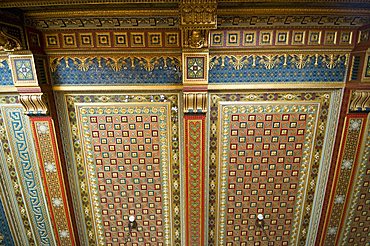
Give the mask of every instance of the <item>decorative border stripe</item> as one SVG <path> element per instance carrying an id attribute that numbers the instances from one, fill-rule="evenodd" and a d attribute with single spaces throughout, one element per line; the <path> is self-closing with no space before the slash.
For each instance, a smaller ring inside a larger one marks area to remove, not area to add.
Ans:
<path id="1" fill-rule="evenodd" d="M 185 165 L 186 175 L 185 177 L 186 193 L 185 201 L 186 199 L 186 245 L 204 245 L 204 220 L 205 216 L 204 211 L 204 194 L 205 186 L 204 182 L 205 176 L 205 121 L 206 115 L 184 115 L 185 123 Z"/>
<path id="2" fill-rule="evenodd" d="M 39 244 L 44 245 L 55 245 L 54 237 L 48 212 L 42 187 L 41 180 L 37 166 L 33 165 L 35 161 L 33 156 L 29 137 L 28 132 L 30 132 L 24 115 L 23 108 L 4 108 L 5 119 L 9 132 L 9 138 L 11 146 L 17 165 L 17 171 L 22 180 L 21 184 L 27 203 L 29 215 L 34 224 L 35 229 L 37 229 Z"/>
<path id="3" fill-rule="evenodd" d="M 370 115 L 368 115 L 366 121 L 363 123 L 366 128 L 363 135 L 363 140 L 361 144 L 361 150 L 359 154 L 358 163 L 355 171 L 353 171 L 355 178 L 352 177 L 351 182 L 353 184 L 353 188 L 349 190 L 348 195 L 347 202 L 345 210 L 345 215 L 343 221 L 341 225 L 341 230 L 340 237 L 338 237 L 338 245 L 349 245 L 350 243 L 348 242 L 350 234 L 354 232 L 351 231 L 352 224 L 356 221 L 354 219 L 356 210 L 359 204 L 358 203 L 361 198 L 362 193 L 361 192 L 365 186 L 364 182 L 367 182 L 369 174 L 367 171 L 369 169 L 370 161 L 369 163 L 370 153 L 370 124 L 369 126 L 370 119 Z M 363 203 L 364 211 L 369 211 L 365 209 L 370 205 Z"/>
<path id="4" fill-rule="evenodd" d="M 31 124 L 35 140 L 37 153 L 39 160 L 40 168 L 44 183 L 48 203 L 58 245 L 76 245 L 75 241 L 73 229 L 71 221 L 69 206 L 65 189 L 65 183 L 64 183 L 60 160 L 56 143 L 55 133 L 53 121 L 51 117 L 31 117 Z"/>
<path id="5" fill-rule="evenodd" d="M 345 207 L 345 202 L 348 198 L 353 170 L 356 165 L 358 158 L 359 145 L 364 125 L 365 115 L 348 115 L 345 119 L 341 147 L 339 154 L 340 156 L 336 164 L 336 168 L 337 168 L 332 187 L 335 192 L 331 194 L 328 213 L 330 213 L 330 216 L 328 224 L 324 225 L 324 232 L 323 234 L 325 238 L 324 245 L 332 245 L 337 241 L 339 225 L 341 224 L 341 221 Z"/>

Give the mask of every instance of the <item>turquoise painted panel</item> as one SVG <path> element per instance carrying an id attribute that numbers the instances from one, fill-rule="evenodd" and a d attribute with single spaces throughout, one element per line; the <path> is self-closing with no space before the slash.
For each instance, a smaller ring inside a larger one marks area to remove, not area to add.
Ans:
<path id="1" fill-rule="evenodd" d="M 53 83 L 57 85 L 91 85 L 124 84 L 159 84 L 166 83 L 177 84 L 182 82 L 182 75 L 180 61 L 178 58 L 172 57 L 152 57 L 148 58 L 142 57 L 105 58 L 101 57 L 89 58 L 74 58 L 56 58 L 51 61 L 51 67 Z"/>
<path id="2" fill-rule="evenodd" d="M 12 234 L 11 234 L 8 222 L 6 218 L 5 212 L 3 206 L 3 205 L 0 200 L 0 245 L 11 246 L 15 245 L 14 244 L 14 242 Z"/>
<path id="3" fill-rule="evenodd" d="M 11 71 L 7 60 L 0 59 L 0 86 L 13 85 L 13 81 Z"/>
<path id="4" fill-rule="evenodd" d="M 221 55 L 211 56 L 210 61 L 209 83 L 246 83 L 269 82 L 273 83 L 300 82 L 344 82 L 347 66 L 347 59 L 348 55 L 306 55 L 299 54 L 295 55 Z"/>

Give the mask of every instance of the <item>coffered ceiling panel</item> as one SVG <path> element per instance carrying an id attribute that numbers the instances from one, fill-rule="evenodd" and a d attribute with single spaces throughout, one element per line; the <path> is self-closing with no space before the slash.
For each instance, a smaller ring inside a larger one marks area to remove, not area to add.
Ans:
<path id="1" fill-rule="evenodd" d="M 271 245 L 313 245 L 315 238 L 321 208 L 327 177 L 335 128 L 334 119 L 338 118 L 340 91 L 319 91 L 317 92 L 289 92 L 233 94 L 211 94 L 211 139 L 210 146 L 209 245 L 248 245 L 262 245 L 267 242 Z M 261 222 L 257 218 L 257 214 L 262 214 L 264 218 Z"/>
<path id="2" fill-rule="evenodd" d="M 78 218 L 80 232 L 83 242 L 93 245 L 126 245 L 126 241 L 131 241 L 132 245 L 180 245 L 181 232 L 180 227 L 180 201 L 178 118 L 178 94 L 136 95 L 118 95 L 114 94 L 102 95 L 79 95 L 65 94 L 58 96 L 59 101 L 66 110 L 60 115 L 61 121 L 68 122 L 62 125 L 62 130 L 69 133 L 70 139 L 65 138 L 67 160 L 74 160 L 69 168 L 69 177 L 72 181 L 72 191 L 76 196 L 75 208 L 81 208 Z M 134 216 L 138 227 L 129 234 L 129 216 Z"/>

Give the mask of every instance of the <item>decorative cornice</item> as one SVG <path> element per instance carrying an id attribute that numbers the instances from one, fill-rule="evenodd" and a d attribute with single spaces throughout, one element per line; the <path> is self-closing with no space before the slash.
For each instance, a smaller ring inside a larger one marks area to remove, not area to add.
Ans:
<path id="1" fill-rule="evenodd" d="M 159 28 L 174 27 L 178 26 L 179 18 L 176 16 L 159 16 L 152 13 L 152 16 L 148 17 L 144 16 L 138 17 L 139 16 L 125 17 L 102 17 L 98 16 L 86 17 L 72 17 L 64 18 L 66 17 L 43 18 L 33 18 L 27 17 L 25 21 L 26 25 L 31 26 L 38 29 L 48 30 L 59 29 L 82 29 L 91 28 L 95 29 L 114 28 Z"/>
<path id="2" fill-rule="evenodd" d="M 200 92 L 195 93 L 193 92 L 188 92 L 184 93 L 184 112 L 187 113 L 206 113 L 207 111 L 207 93 L 203 92 L 202 93 Z"/>
<path id="3" fill-rule="evenodd" d="M 292 53 L 288 54 L 267 54 L 233 55 L 210 55 L 210 69 L 212 70 L 214 67 L 219 66 L 224 67 L 227 61 L 228 66 L 232 66 L 234 69 L 238 70 L 242 69 L 249 64 L 253 67 L 259 66 L 263 66 L 265 69 L 269 70 L 276 67 L 279 64 L 283 63 L 283 67 L 287 66 L 288 62 L 291 62 L 298 69 L 302 69 L 308 64 L 318 66 L 318 63 L 321 62 L 329 69 L 333 69 L 340 63 L 344 62 L 344 65 L 347 66 L 348 62 L 348 54 L 337 54 L 333 53 L 321 54 L 318 53 L 314 54 Z"/>
<path id="4" fill-rule="evenodd" d="M 216 16 L 217 2 L 214 0 L 200 0 L 196 1 L 192 0 L 185 0 L 180 3 L 181 25 L 183 27 L 187 27 L 192 28 L 203 29 L 216 28 Z"/>
<path id="5" fill-rule="evenodd" d="M 232 12 L 223 10 L 218 10 L 217 24 L 221 27 L 233 27 L 237 26 L 241 27 L 260 27 L 283 26 L 300 26 L 311 27 L 313 26 L 322 28 L 325 27 L 359 27 L 370 22 L 369 12 L 367 11 L 363 13 L 361 11 L 345 15 L 344 14 L 335 14 L 329 13 L 323 14 L 307 13 L 302 10 L 301 14 L 280 14 L 276 14 L 266 15 L 266 11 L 259 13 L 259 11 L 254 12 L 239 10 L 234 10 Z"/>
<path id="6" fill-rule="evenodd" d="M 154 56 L 133 56 L 111 56 L 107 57 L 97 56 L 91 56 L 77 57 L 73 56 L 51 57 L 49 62 L 50 70 L 55 73 L 57 67 L 61 65 L 61 62 L 64 62 L 66 67 L 73 65 L 80 71 L 88 71 L 92 67 L 97 67 L 101 68 L 103 63 L 114 71 L 120 71 L 123 69 L 131 69 L 136 67 L 142 69 L 146 71 L 152 71 L 156 68 L 162 64 L 165 68 L 170 66 L 178 69 L 179 71 L 181 68 L 181 64 L 180 57 L 172 56 L 160 56 L 162 57 Z"/>
<path id="7" fill-rule="evenodd" d="M 0 4 L 0 8 L 11 8 L 20 7 L 24 8 L 29 7 L 52 6 L 58 5 L 57 6 L 83 5 L 90 4 L 88 5 L 94 4 L 98 5 L 109 4 L 118 4 L 122 5 L 127 4 L 135 4 L 142 3 L 140 4 L 151 3 L 176 3 L 180 0 L 126 0 L 122 1 L 118 0 L 88 0 L 90 1 L 82 0 L 31 0 L 27 1 L 19 0 L 3 0 Z"/>
<path id="8" fill-rule="evenodd" d="M 370 90 L 353 90 L 351 93 L 350 103 L 349 110 L 352 111 L 365 111 L 370 112 Z"/>

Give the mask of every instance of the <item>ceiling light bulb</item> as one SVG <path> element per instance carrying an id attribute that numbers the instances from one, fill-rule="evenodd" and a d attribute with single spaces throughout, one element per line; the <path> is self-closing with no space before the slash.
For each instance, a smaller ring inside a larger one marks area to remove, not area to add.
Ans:
<path id="1" fill-rule="evenodd" d="M 134 222 L 135 221 L 135 217 L 134 216 L 130 216 L 129 219 L 130 222 Z"/>
<path id="2" fill-rule="evenodd" d="M 258 220 L 263 220 L 264 218 L 265 217 L 261 214 L 258 214 L 257 216 Z"/>

